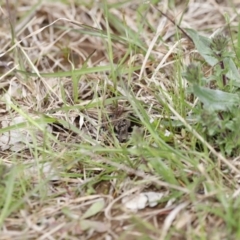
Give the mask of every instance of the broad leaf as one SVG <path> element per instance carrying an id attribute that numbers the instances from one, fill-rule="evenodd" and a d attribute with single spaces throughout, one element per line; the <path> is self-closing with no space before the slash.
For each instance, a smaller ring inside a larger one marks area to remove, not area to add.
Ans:
<path id="1" fill-rule="evenodd" d="M 213 66 L 218 63 L 218 59 L 213 56 L 213 53 L 210 47 L 211 39 L 208 38 L 200 35 L 195 31 L 192 29 L 185 29 L 185 30 L 191 38 L 193 41 L 199 53 L 206 61 L 209 65 Z"/>
<path id="2" fill-rule="evenodd" d="M 193 85 L 193 92 L 199 99 L 204 105 L 204 107 L 208 109 L 209 110 L 218 111 L 222 111 L 231 110 L 233 106 L 239 103 L 240 98 L 239 97 L 237 94 L 228 93 L 218 90 L 213 90 L 208 88 L 197 86 L 199 85 Z"/>
<path id="3" fill-rule="evenodd" d="M 200 35 L 195 31 L 192 29 L 185 29 L 193 41 L 199 53 L 206 61 L 209 65 L 213 66 L 217 64 L 218 64 L 219 60 L 215 57 L 214 56 L 213 52 L 210 47 L 211 41 L 211 39 Z M 228 72 L 226 73 L 227 77 L 233 80 L 234 87 L 235 86 L 240 87 L 240 75 L 235 64 L 231 58 L 224 58 L 224 64 L 226 69 L 228 69 Z"/>
<path id="4" fill-rule="evenodd" d="M 240 87 L 240 75 L 236 66 L 233 60 L 229 58 L 228 58 L 224 59 L 224 61 L 225 68 L 229 69 L 228 70 L 227 74 L 226 74 L 229 79 L 233 80 L 233 85 L 239 87 Z"/>

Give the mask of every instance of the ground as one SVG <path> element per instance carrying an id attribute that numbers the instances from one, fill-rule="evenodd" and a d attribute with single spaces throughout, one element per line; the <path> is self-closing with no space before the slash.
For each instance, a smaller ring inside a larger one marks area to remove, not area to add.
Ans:
<path id="1" fill-rule="evenodd" d="M 97 1 L 65 0 L 48 1 L 41 0 L 0 1 L 0 89 L 1 93 L 0 104 L 0 189 L 0 239 L 128 239 L 171 240 L 190 239 L 240 239 L 239 192 L 240 171 L 239 166 L 238 114 L 238 76 L 240 40 L 238 33 L 240 0 L 141 1 L 119 1 L 115 0 Z M 212 59 L 206 51 L 215 47 L 208 42 L 214 42 L 214 36 L 220 36 L 214 43 L 223 42 L 216 55 Z M 217 74 L 223 80 L 219 88 L 215 80 Z M 194 78 L 188 77 L 192 70 Z M 198 77 L 203 82 L 196 84 Z M 200 68 L 195 68 L 195 61 Z"/>

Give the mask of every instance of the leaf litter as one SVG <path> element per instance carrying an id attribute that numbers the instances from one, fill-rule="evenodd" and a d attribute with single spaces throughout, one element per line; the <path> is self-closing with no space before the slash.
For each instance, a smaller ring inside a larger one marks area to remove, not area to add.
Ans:
<path id="1" fill-rule="evenodd" d="M 114 105 L 114 97 L 119 98 L 118 104 L 124 107 L 129 107 L 126 99 L 126 87 L 133 90 L 137 99 L 142 101 L 154 124 L 159 115 L 154 109 L 162 107 L 151 93 L 155 86 L 166 92 L 170 89 L 178 93 L 178 88 L 171 81 L 176 55 L 184 51 L 183 63 L 190 64 L 194 50 L 192 44 L 183 37 L 177 44 L 174 37 L 177 29 L 153 8 L 145 17 L 149 26 L 144 26 L 142 35 L 131 40 L 132 31 L 139 31 L 137 8 L 144 6 L 138 1 L 126 2 L 122 7 L 110 9 L 112 25 L 108 26 L 101 5 L 96 2 L 91 6 L 74 4 L 69 1 L 67 5 L 59 1 L 51 2 L 28 1 L 20 0 L 16 5 L 10 4 L 9 8 L 5 4 L 1 6 L 1 18 L 5 19 L 1 27 L 1 62 L 0 73 L 2 97 L 1 102 L 1 126 L 0 145 L 2 153 L 1 161 L 8 166 L 20 163 L 26 165 L 24 177 L 35 179 L 27 186 L 32 194 L 23 194 L 24 208 L 9 215 L 1 226 L 1 239 L 116 239 L 125 233 L 125 239 L 138 239 L 146 236 L 150 239 L 165 239 L 172 225 L 179 231 L 172 234 L 173 239 L 183 239 L 185 230 L 190 235 L 193 231 L 197 236 L 203 227 L 212 239 L 224 239 L 223 223 L 216 216 L 207 215 L 205 223 L 200 223 L 195 210 L 195 200 L 190 204 L 184 197 L 180 200 L 171 195 L 171 191 L 175 190 L 184 195 L 190 192 L 186 188 L 169 184 L 153 173 L 152 168 L 148 169 L 144 156 L 137 164 L 142 170 L 134 166 L 136 156 L 131 157 L 132 164 L 128 165 L 121 157 L 121 164 L 111 160 L 106 161 L 103 157 L 106 153 L 98 155 L 97 150 L 105 147 L 113 151 L 114 131 L 103 129 L 101 123 L 109 119 L 109 112 L 99 114 L 99 109 L 103 112 L 103 106 Z M 183 1 L 177 1 L 176 7 L 168 10 L 170 15 L 185 28 L 191 28 L 208 36 L 225 25 L 224 14 L 228 13 L 234 26 L 239 23 L 233 10 L 227 6 L 228 1 L 195 1 L 189 1 L 187 9 Z M 116 83 L 109 74 L 110 64 L 104 39 L 110 37 L 104 32 L 95 29 L 109 29 L 115 41 L 112 42 L 114 64 L 126 58 L 129 68 L 141 66 L 132 76 L 133 80 L 130 85 L 125 84 L 129 78 L 124 74 L 119 74 L 116 97 L 110 91 Z M 13 12 L 13 18 L 22 20 L 14 23 L 16 42 L 11 46 L 11 35 L 7 19 L 9 9 Z M 129 41 L 149 54 L 138 53 L 126 56 Z M 103 72 L 101 68 L 83 75 L 81 71 L 74 75 L 74 70 L 84 67 L 91 68 L 98 66 L 107 66 Z M 215 196 L 205 190 L 209 186 L 203 185 L 203 194 L 196 195 L 196 203 Z M 121 29 L 116 30 L 115 20 L 126 23 L 127 38 L 121 36 Z M 48 119 L 48 125 L 37 125 L 32 124 L 40 115 Z M 163 1 L 156 6 L 165 11 L 168 1 Z M 189 32 L 195 41 L 196 48 L 200 50 L 199 42 L 194 33 Z M 200 177 L 195 171 L 185 168 L 190 176 Z M 21 108 L 28 118 L 21 113 L 12 108 L 12 104 Z M 31 76 L 15 72 L 16 68 L 26 72 L 32 72 Z M 215 223 L 219 231 L 214 232 L 208 223 Z M 232 67 L 230 74 L 235 77 L 239 74 Z M 41 129 L 45 130 L 54 137 L 47 138 Z M 117 178 L 119 172 L 128 176 L 124 179 Z M 181 135 L 172 136 L 181 144 Z M 79 143 L 85 144 L 86 149 L 79 149 Z M 47 195 L 41 194 L 46 188 L 50 189 Z M 95 146 L 94 150 L 87 151 L 89 145 Z M 138 79 L 140 68 L 143 80 Z M 215 60 L 209 58 L 209 62 L 212 66 Z M 183 145 L 184 149 L 189 150 L 189 145 Z M 119 1 L 107 1 L 114 5 Z M 239 1 L 233 2 L 239 9 Z M 74 23 L 80 24 L 81 28 L 77 28 Z M 73 78 L 82 80 L 74 83 Z M 208 179 L 207 172 L 201 172 Z M 239 195 L 237 189 L 233 196 Z M 168 135 L 169 131 L 165 130 L 164 135 Z M 160 36 L 164 41 L 158 42 Z M 11 50 L 17 50 L 13 55 Z M 94 165 L 89 160 L 94 159 Z M 101 175 L 105 170 L 107 175 Z M 109 184 L 104 184 L 107 178 Z"/>

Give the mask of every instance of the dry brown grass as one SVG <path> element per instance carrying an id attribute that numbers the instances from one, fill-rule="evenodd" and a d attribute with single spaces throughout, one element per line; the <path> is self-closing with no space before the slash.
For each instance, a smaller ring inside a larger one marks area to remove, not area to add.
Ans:
<path id="1" fill-rule="evenodd" d="M 115 111 L 123 108 L 125 113 L 134 114 L 134 107 L 129 103 L 126 89 L 131 89 L 152 119 L 165 118 L 161 111 L 163 107 L 155 97 L 154 91 L 158 87 L 179 95 L 178 82 L 173 80 L 176 58 L 181 52 L 181 65 L 188 65 L 197 53 L 193 45 L 183 34 L 176 42 L 177 27 L 158 12 L 157 7 L 177 22 L 181 21 L 181 27 L 192 28 L 208 36 L 221 29 L 227 33 L 228 29 L 224 16 L 227 12 L 230 17 L 232 27 L 238 27 L 237 15 L 229 1 L 201 0 L 190 0 L 187 7 L 185 1 L 177 1 L 176 8 L 170 8 L 165 0 L 148 9 L 143 16 L 146 20 L 138 21 L 136 12 L 142 4 L 149 5 L 140 1 L 130 1 L 118 7 L 109 8 L 109 12 L 115 17 L 107 22 L 102 1 L 94 1 L 90 4 L 78 4 L 68 0 L 66 4 L 56 1 L 44 1 L 37 5 L 38 1 L 14 1 L 0 2 L 0 15 L 1 19 L 0 32 L 0 60 L 1 114 L 0 119 L 2 126 L 11 125 L 12 119 L 22 116 L 35 125 L 34 130 L 24 129 L 21 134 L 30 136 L 29 145 L 17 143 L 6 143 L 1 152 L 1 162 L 8 167 L 23 165 L 22 169 L 15 169 L 16 179 L 24 179 L 14 185 L 21 190 L 12 195 L 14 209 L 9 212 L 2 223 L 0 239 L 107 239 L 231 239 L 226 230 L 226 225 L 221 217 L 217 217 L 204 211 L 198 211 L 197 203 L 204 203 L 208 208 L 221 206 L 213 200 L 216 196 L 214 191 L 192 197 L 189 190 L 182 182 L 178 185 L 166 182 L 155 174 L 144 158 L 136 160 L 137 156 L 132 149 L 132 165 L 125 160 L 126 154 L 114 137 L 121 139 L 120 133 L 114 127 L 114 117 L 118 116 Z M 134 214 L 123 206 L 121 199 L 126 195 L 149 191 L 162 191 L 167 199 L 154 208 L 146 208 Z M 189 177 L 207 174 L 204 169 L 208 163 L 199 155 L 201 162 L 195 170 L 190 163 L 182 159 Z M 102 201 L 104 205 L 87 219 L 80 219 L 91 206 L 98 207 Z M 180 134 L 173 137 L 185 151 L 190 151 L 191 145 L 182 141 Z M 170 190 L 177 190 L 182 198 L 171 204 Z M 85 74 L 71 75 L 71 70 L 83 68 L 93 69 Z M 113 74 L 111 68 L 115 63 L 122 67 Z M 230 163 L 235 172 L 238 164 L 236 159 Z M 240 1 L 234 0 L 235 10 L 239 11 Z M 19 69 L 36 74 L 25 76 Z M 125 24 L 134 34 L 121 29 Z M 42 159 L 47 170 L 40 171 Z M 237 189 L 230 180 L 229 189 Z M 108 0 L 108 4 L 114 4 L 120 1 Z M 12 24 L 15 36 L 12 35 L 9 22 Z M 96 69 L 100 66 L 108 66 L 106 70 Z M 48 124 L 49 135 L 43 131 Z M 144 128 L 141 134 L 149 138 Z M 112 156 L 117 156 L 119 161 L 112 161 Z M 112 33 L 112 42 L 108 41 L 111 36 L 107 33 Z M 64 76 L 56 72 L 67 72 Z M 159 36 L 164 40 L 159 42 Z M 10 179 L 7 188 L 11 186 Z M 176 177 L 180 173 L 176 170 Z M 171 114 L 172 119 L 177 117 Z M 49 75 L 41 73 L 54 73 Z"/>

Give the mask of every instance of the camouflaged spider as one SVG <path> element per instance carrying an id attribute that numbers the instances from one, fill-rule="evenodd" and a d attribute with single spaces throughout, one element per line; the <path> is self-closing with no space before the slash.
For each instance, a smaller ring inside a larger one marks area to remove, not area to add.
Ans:
<path id="1" fill-rule="evenodd" d="M 126 141 L 128 139 L 129 131 L 131 127 L 131 122 L 129 118 L 129 112 L 122 107 L 119 107 L 117 104 L 117 106 L 114 110 L 112 107 L 112 114 L 110 114 L 111 123 L 112 123 L 114 131 L 116 134 L 119 141 L 122 142 Z"/>

